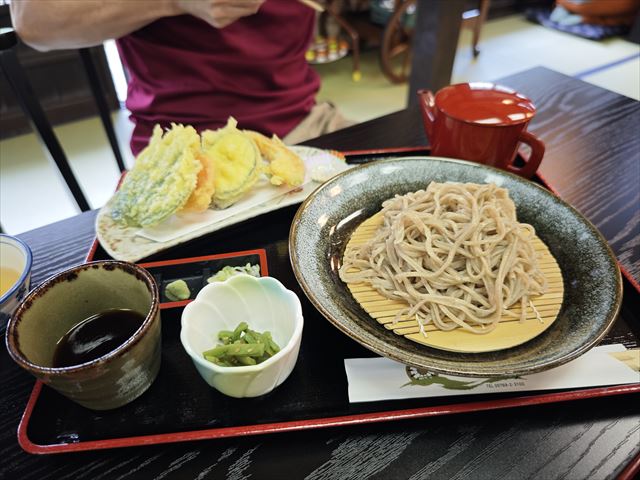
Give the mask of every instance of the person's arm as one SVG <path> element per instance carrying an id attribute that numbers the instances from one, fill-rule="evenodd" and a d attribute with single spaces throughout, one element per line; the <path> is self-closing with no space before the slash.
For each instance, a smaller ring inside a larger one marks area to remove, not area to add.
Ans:
<path id="1" fill-rule="evenodd" d="M 108 39 L 119 38 L 160 18 L 184 14 L 190 14 L 201 18 L 217 28 L 222 28 L 241 17 L 256 13 L 264 0 L 61 0 L 53 1 L 31 0 L 13 0 L 10 5 L 13 24 L 15 31 L 22 40 L 34 48 L 44 51 L 54 49 L 79 48 L 97 45 Z"/>
<path id="2" fill-rule="evenodd" d="M 99 1 L 85 0 L 64 0 L 52 1 L 30 0 L 13 0 L 10 5 L 13 24 L 15 31 L 24 42 L 39 50 L 78 48 L 97 45 L 110 38 L 118 38 L 138 29 L 162 17 L 177 15 L 176 3 L 172 0 Z"/>

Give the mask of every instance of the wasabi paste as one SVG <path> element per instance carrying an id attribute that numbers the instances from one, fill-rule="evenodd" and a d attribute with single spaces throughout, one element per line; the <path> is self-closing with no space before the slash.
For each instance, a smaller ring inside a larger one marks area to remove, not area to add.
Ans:
<path id="1" fill-rule="evenodd" d="M 180 279 L 167 284 L 165 288 L 165 297 L 171 301 L 180 301 L 185 300 L 190 298 L 191 293 L 189 288 L 187 284 L 184 280 Z"/>

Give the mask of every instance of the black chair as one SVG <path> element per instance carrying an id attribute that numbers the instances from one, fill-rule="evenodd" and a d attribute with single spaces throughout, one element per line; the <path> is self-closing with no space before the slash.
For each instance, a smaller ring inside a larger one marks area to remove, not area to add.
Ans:
<path id="1" fill-rule="evenodd" d="M 80 57 L 86 71 L 90 86 L 99 111 L 99 114 L 115 157 L 120 172 L 124 171 L 125 167 L 111 119 L 110 112 L 107 102 L 103 93 L 104 91 L 96 67 L 92 58 L 90 49 L 86 48 L 79 49 Z"/>
<path id="2" fill-rule="evenodd" d="M 39 139 L 43 147 L 60 172 L 77 204 L 81 211 L 91 210 L 89 204 L 77 180 L 70 167 L 68 160 L 18 60 L 15 50 L 17 43 L 17 36 L 12 28 L 1 28 L 0 33 L 0 65 L 20 104 Z M 103 95 L 99 77 L 90 53 L 89 49 L 79 49 L 80 57 L 83 64 L 105 129 L 118 166 L 121 172 L 126 170 L 116 137 L 107 103 Z"/>

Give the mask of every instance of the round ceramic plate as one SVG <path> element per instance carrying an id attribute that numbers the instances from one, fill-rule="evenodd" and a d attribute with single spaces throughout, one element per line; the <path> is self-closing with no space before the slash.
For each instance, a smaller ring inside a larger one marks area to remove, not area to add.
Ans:
<path id="1" fill-rule="evenodd" d="M 340 330 L 372 351 L 411 366 L 421 367 L 440 373 L 469 376 L 516 376 L 545 370 L 573 360 L 599 342 L 616 319 L 622 298 L 622 282 L 617 262 L 606 242 L 594 226 L 572 207 L 538 185 L 507 172 L 471 162 L 433 157 L 409 157 L 371 163 L 350 170 L 333 178 L 314 191 L 300 207 L 293 222 L 289 239 L 289 249 L 294 272 L 305 293 L 317 309 Z M 507 189 L 516 206 L 519 221 L 531 224 L 557 261 L 562 272 L 565 289 L 562 307 L 555 322 L 544 333 L 521 345 L 500 351 L 480 353 L 457 353 L 424 346 L 397 335 L 372 319 L 356 301 L 337 274 L 345 247 L 352 233 L 360 223 L 380 210 L 383 201 L 396 195 L 425 188 L 430 181 L 447 182 L 494 183 Z"/>

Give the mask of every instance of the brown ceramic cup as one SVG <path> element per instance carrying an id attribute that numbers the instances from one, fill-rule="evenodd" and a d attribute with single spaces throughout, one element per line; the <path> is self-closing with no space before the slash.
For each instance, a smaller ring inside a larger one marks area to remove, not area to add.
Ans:
<path id="1" fill-rule="evenodd" d="M 419 90 L 418 94 L 425 130 L 430 142 L 431 155 L 469 160 L 507 170 L 528 178 L 533 176 L 541 163 L 545 149 L 543 142 L 534 135 L 527 131 L 527 126 L 537 111 L 532 101 L 523 95 L 507 87 L 491 83 L 477 82 L 446 86 L 435 94 L 428 90 Z M 530 146 L 531 152 L 524 160 L 524 165 L 514 164 L 521 142 Z"/>
<path id="2" fill-rule="evenodd" d="M 55 275 L 33 290 L 20 305 L 7 325 L 6 342 L 9 354 L 16 363 L 47 385 L 82 406 L 95 410 L 108 410 L 127 404 L 143 394 L 156 378 L 160 366 L 161 348 L 161 329 L 158 288 L 152 276 L 145 270 L 131 263 L 108 260 L 79 265 Z M 77 365 L 62 367 L 53 367 L 54 355 L 58 341 L 75 326 L 91 316 L 112 309 L 129 309 L 141 314 L 144 319 L 138 329 L 121 345 L 97 358 Z"/>

